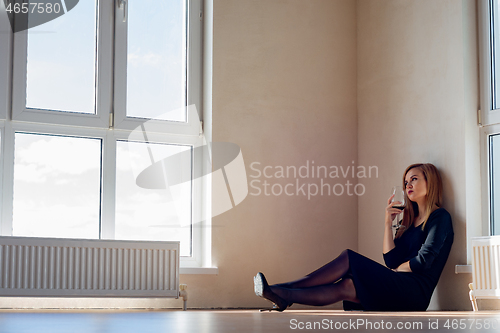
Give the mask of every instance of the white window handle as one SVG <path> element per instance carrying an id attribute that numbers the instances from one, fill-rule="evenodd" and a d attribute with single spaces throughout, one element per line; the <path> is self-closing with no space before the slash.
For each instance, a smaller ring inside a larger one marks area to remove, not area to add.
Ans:
<path id="1" fill-rule="evenodd" d="M 126 22 L 127 20 L 127 15 L 128 9 L 127 4 L 127 0 L 117 0 L 118 6 L 119 8 L 123 10 L 123 22 Z"/>

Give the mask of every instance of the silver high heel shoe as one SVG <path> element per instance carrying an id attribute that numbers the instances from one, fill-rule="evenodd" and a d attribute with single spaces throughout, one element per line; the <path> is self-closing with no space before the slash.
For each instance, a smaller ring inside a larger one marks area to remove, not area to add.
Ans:
<path id="1" fill-rule="evenodd" d="M 271 290 L 263 273 L 259 272 L 254 278 L 254 291 L 257 296 L 262 297 L 270 301 L 274 304 L 273 308 L 267 310 L 271 311 L 274 310 L 281 312 L 285 310 L 290 304 L 286 300 L 282 298 Z M 259 311 L 265 311 L 264 309 Z"/>

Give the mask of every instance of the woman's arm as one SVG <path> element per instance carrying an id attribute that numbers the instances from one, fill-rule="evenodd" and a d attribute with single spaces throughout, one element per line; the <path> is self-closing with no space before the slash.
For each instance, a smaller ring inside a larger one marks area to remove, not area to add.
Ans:
<path id="1" fill-rule="evenodd" d="M 395 271 L 400 272 L 412 272 L 409 262 L 409 261 L 402 263 L 399 267 L 395 269 Z"/>
<path id="2" fill-rule="evenodd" d="M 416 257 L 410 259 L 409 263 L 412 271 L 415 272 L 421 272 L 431 268 L 434 261 L 439 255 L 446 241 L 448 242 L 453 242 L 453 228 L 451 220 L 451 217 L 447 211 L 443 210 L 439 210 L 434 212 L 432 217 L 426 222 L 427 224 L 425 228 L 428 230 L 426 238 Z"/>
<path id="3" fill-rule="evenodd" d="M 395 248 L 395 243 L 394 243 L 392 226 L 389 224 L 388 226 L 386 223 L 385 228 L 384 235 L 383 248 L 383 252 L 384 254 L 387 253 L 394 248 Z"/>

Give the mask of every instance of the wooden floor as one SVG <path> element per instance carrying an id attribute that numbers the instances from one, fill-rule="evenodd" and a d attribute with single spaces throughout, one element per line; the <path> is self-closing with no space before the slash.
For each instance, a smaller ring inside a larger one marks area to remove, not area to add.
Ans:
<path id="1" fill-rule="evenodd" d="M 178 310 L 156 311 L 127 311 L 115 310 L 71 311 L 65 310 L 35 311 L 23 310 L 16 311 L 0 310 L 0 333 L 112 333 L 187 332 L 206 333 L 245 332 L 313 332 L 317 331 L 376 332 L 487 332 L 496 333 L 500 332 L 500 311 L 470 312 L 416 312 L 394 313 L 350 312 L 335 310 L 288 310 L 282 313 L 272 312 L 260 312 L 256 310 L 189 310 L 185 312 Z"/>

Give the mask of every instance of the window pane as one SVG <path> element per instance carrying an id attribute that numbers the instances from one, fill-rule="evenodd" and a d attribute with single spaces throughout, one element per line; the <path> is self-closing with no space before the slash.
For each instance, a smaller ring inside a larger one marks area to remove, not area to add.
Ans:
<path id="1" fill-rule="evenodd" d="M 21 133 L 15 133 L 14 191 L 13 236 L 22 236 L 80 238 L 99 238 L 100 208 L 101 139 L 91 139 Z"/>
<path id="2" fill-rule="evenodd" d="M 188 146 L 161 144 L 154 144 L 118 141 L 117 146 L 116 206 L 116 214 L 115 231 L 116 239 L 170 241 L 180 241 L 180 256 L 191 256 L 192 228 L 191 222 L 192 168 L 192 147 Z M 144 175 L 148 178 L 147 182 L 140 181 Z M 162 165 L 167 165 L 169 170 L 163 170 Z"/>
<path id="3" fill-rule="evenodd" d="M 27 92 L 26 106 L 30 108 L 87 113 L 95 114 L 96 62 L 96 1 L 87 0 L 79 2 L 77 6 L 65 14 L 51 21 L 28 30 Z"/>
<path id="4" fill-rule="evenodd" d="M 490 159 L 491 167 L 490 171 L 491 203 L 490 202 L 491 210 L 491 235 L 500 235 L 500 135 L 494 135 L 490 137 Z"/>
<path id="5" fill-rule="evenodd" d="M 500 85 L 497 84 L 497 78 L 500 79 L 500 11 L 499 0 L 492 0 L 491 3 L 491 52 L 491 75 L 492 105 L 492 109 L 496 109 L 500 107 L 499 103 L 500 101 Z"/>
<path id="6" fill-rule="evenodd" d="M 186 38 L 187 34 L 186 23 L 186 0 L 167 0 L 163 1 L 149 0 L 129 0 L 128 18 L 127 65 L 127 116 L 143 118 L 161 119 L 186 122 Z"/>

